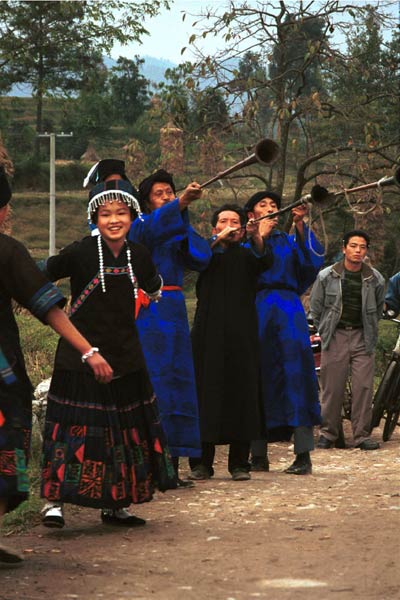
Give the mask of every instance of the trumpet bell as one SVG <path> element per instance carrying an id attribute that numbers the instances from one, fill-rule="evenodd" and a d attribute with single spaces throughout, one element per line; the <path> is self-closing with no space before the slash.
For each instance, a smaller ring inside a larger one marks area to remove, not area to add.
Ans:
<path id="1" fill-rule="evenodd" d="M 320 206 L 321 208 L 327 205 L 331 202 L 330 194 L 326 188 L 317 184 L 312 187 L 310 197 L 311 195 L 311 203 Z"/>
<path id="2" fill-rule="evenodd" d="M 264 138 L 258 142 L 254 148 L 254 154 L 257 161 L 262 164 L 269 165 L 273 164 L 278 159 L 280 151 L 279 145 L 273 140 L 268 138 Z"/>

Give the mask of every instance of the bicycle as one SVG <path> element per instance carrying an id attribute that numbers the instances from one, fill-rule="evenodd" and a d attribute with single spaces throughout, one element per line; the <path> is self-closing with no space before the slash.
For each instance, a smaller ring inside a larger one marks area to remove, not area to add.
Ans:
<path id="1" fill-rule="evenodd" d="M 395 346 L 392 351 L 391 357 L 373 400 L 373 407 L 371 425 L 371 430 L 379 426 L 381 419 L 385 417 L 382 439 L 386 442 L 391 438 L 396 426 L 400 424 L 399 420 L 400 416 L 400 331 Z M 393 318 L 395 313 L 389 310 L 384 316 L 394 322 L 400 324 L 400 320 Z"/>

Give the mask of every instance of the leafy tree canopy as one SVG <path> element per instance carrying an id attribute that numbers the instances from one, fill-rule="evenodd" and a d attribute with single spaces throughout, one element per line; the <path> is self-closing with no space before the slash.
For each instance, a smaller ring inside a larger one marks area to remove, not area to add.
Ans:
<path id="1" fill-rule="evenodd" d="M 7 89 L 11 83 L 22 82 L 31 84 L 37 100 L 37 131 L 41 131 L 42 117 L 42 99 L 45 94 L 79 89 L 87 71 L 97 64 L 100 56 L 109 53 L 115 43 L 125 44 L 140 40 L 142 36 L 148 33 L 142 24 L 145 15 L 154 16 L 163 6 L 169 8 L 167 0 L 153 0 L 149 2 L 134 2 L 111 0 L 100 2 L 91 0 L 78 2 L 60 1 L 0 1 L 0 88 Z"/>

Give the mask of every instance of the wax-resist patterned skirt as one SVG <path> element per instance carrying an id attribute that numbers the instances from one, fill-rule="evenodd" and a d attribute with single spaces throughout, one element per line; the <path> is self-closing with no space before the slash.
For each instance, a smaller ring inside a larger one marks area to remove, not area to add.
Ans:
<path id="1" fill-rule="evenodd" d="M 115 379 L 107 385 L 97 383 L 92 374 L 55 370 L 48 396 L 43 453 L 43 466 L 41 495 L 51 501 L 66 502 L 96 508 L 119 508 L 150 501 L 156 488 L 162 491 L 176 487 L 176 479 L 158 413 L 157 404 L 146 369 Z"/>
<path id="2" fill-rule="evenodd" d="M 8 385 L 0 380 L 0 498 L 7 500 L 7 512 L 13 510 L 23 501 L 27 499 L 29 491 L 29 482 L 27 472 L 27 467 L 30 449 L 31 429 L 31 399 L 32 395 L 30 383 L 25 374 L 21 373 L 18 380 Z"/>

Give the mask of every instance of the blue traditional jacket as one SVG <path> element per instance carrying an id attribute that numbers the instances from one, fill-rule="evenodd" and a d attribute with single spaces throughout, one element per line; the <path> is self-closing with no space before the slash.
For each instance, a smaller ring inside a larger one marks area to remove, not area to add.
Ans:
<path id="1" fill-rule="evenodd" d="M 200 440 L 197 401 L 189 326 L 182 286 L 185 269 L 200 271 L 206 268 L 211 258 L 211 251 L 207 242 L 190 226 L 188 210 L 180 211 L 178 199 L 176 199 L 133 223 L 129 235 L 129 239 L 142 243 L 151 251 L 153 260 L 164 281 L 163 295 L 160 301 L 140 310 L 137 321 L 137 327 L 150 376 L 159 404 L 161 417 L 172 456 L 200 456 Z"/>
<path id="2" fill-rule="evenodd" d="M 280 231 L 273 231 L 267 242 L 273 253 L 274 262 L 271 268 L 262 273 L 259 278 L 256 302 L 259 324 L 259 333 L 261 360 L 262 391 L 266 421 L 266 426 L 269 431 L 269 439 L 277 439 L 271 430 L 316 425 L 320 420 L 320 410 L 313 357 L 309 339 L 308 325 L 300 297 L 314 281 L 323 262 L 323 248 L 309 228 L 304 225 L 304 242 L 297 234 L 289 235 Z"/>

